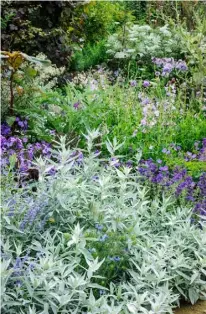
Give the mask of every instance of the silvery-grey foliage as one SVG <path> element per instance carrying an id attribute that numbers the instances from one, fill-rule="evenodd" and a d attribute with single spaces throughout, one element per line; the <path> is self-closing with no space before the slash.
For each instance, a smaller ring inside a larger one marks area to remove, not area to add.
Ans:
<path id="1" fill-rule="evenodd" d="M 76 313 L 80 314 L 127 314 L 131 313 L 154 314 L 172 313 L 172 307 L 177 306 L 180 299 L 184 298 L 194 303 L 201 297 L 205 297 L 206 277 L 206 229 L 203 221 L 196 225 L 191 223 L 192 209 L 174 206 L 172 198 L 159 198 L 151 199 L 148 188 L 142 185 L 140 178 L 133 169 L 126 167 L 117 169 L 113 163 L 106 162 L 95 154 L 95 139 L 100 135 L 96 129 L 85 135 L 88 143 L 88 151 L 77 153 L 70 149 L 63 137 L 54 152 L 52 159 L 37 159 L 36 164 L 40 172 L 39 181 L 36 185 L 38 192 L 31 192 L 30 185 L 25 189 L 15 188 L 12 179 L 7 178 L 2 190 L 2 241 L 1 245 L 2 255 L 1 273 L 2 281 L 2 313 L 41 314 L 72 314 Z M 105 274 L 109 276 L 110 262 L 106 247 L 103 257 L 93 256 L 89 248 L 107 240 L 114 249 L 117 235 L 121 237 L 126 250 L 119 249 L 119 255 L 114 263 L 121 263 L 125 266 L 114 280 L 107 277 L 109 284 L 102 284 Z M 113 158 L 121 145 L 114 139 L 113 143 L 108 141 L 106 145 Z M 100 231 L 94 231 L 97 224 L 104 227 L 105 233 L 100 237 Z M 55 169 L 54 174 L 50 174 L 51 169 Z"/>
<path id="2" fill-rule="evenodd" d="M 108 38 L 107 46 L 108 48 L 107 53 L 113 56 L 114 58 L 123 59 L 127 58 L 132 59 L 138 59 L 144 57 L 161 57 L 171 55 L 180 48 L 180 38 L 169 29 L 168 25 L 161 27 L 153 28 L 148 25 L 131 25 L 129 24 L 126 28 L 124 34 L 120 33 L 116 33 L 112 35 Z"/>

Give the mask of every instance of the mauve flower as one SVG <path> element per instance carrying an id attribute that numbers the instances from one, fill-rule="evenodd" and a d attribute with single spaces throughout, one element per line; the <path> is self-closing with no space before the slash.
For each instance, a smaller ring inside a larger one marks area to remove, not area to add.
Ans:
<path id="1" fill-rule="evenodd" d="M 206 172 L 205 172 L 200 176 L 199 181 L 197 185 L 199 188 L 202 196 L 206 197 Z"/>
<path id="2" fill-rule="evenodd" d="M 155 71 L 155 76 L 160 76 L 160 72 L 159 71 Z"/>
<path id="3" fill-rule="evenodd" d="M 101 151 L 97 150 L 94 152 L 95 156 L 99 156 L 101 153 Z"/>
<path id="4" fill-rule="evenodd" d="M 48 174 L 52 176 L 56 174 L 57 170 L 53 167 L 48 171 Z"/>
<path id="5" fill-rule="evenodd" d="M 33 149 L 30 149 L 27 151 L 29 159 L 33 159 L 34 155 L 34 153 Z"/>
<path id="6" fill-rule="evenodd" d="M 159 170 L 162 171 L 168 171 L 168 166 L 162 166 L 164 167 L 160 167 Z"/>
<path id="7" fill-rule="evenodd" d="M 201 215 L 202 216 L 206 216 L 206 199 L 201 200 L 203 201 L 198 202 L 195 206 L 193 210 L 195 210 L 193 211 Z"/>
<path id="8" fill-rule="evenodd" d="M 10 135 L 11 131 L 11 130 L 10 126 L 6 123 L 2 123 L 1 128 L 1 134 L 2 136 L 6 136 Z"/>
<path id="9" fill-rule="evenodd" d="M 23 143 L 27 143 L 28 142 L 28 138 L 24 137 L 23 136 L 22 141 Z"/>
<path id="10" fill-rule="evenodd" d="M 24 131 L 26 131 L 28 127 L 28 122 L 25 120 L 20 120 L 20 118 L 16 118 L 17 123 L 20 128 Z"/>
<path id="11" fill-rule="evenodd" d="M 152 182 L 156 183 L 160 183 L 164 178 L 163 174 L 159 173 L 158 175 L 153 177 L 152 180 Z"/>
<path id="12" fill-rule="evenodd" d="M 150 86 L 150 82 L 146 80 L 144 81 L 143 82 L 143 87 L 149 87 Z"/>
<path id="13" fill-rule="evenodd" d="M 73 107 L 76 109 L 79 109 L 80 106 L 80 102 L 78 101 L 79 102 L 74 103 Z"/>
<path id="14" fill-rule="evenodd" d="M 112 259 L 116 262 L 120 261 L 121 258 L 118 256 L 116 256 Z"/>
<path id="15" fill-rule="evenodd" d="M 15 143 L 16 149 L 22 149 L 23 147 L 23 145 L 21 139 L 17 138 L 16 139 L 16 145 Z"/>
<path id="16" fill-rule="evenodd" d="M 121 165 L 119 161 L 116 157 L 112 157 L 111 160 L 110 165 L 115 167 L 119 167 Z"/>
<path id="17" fill-rule="evenodd" d="M 128 160 L 126 163 L 126 166 L 129 168 L 131 168 L 133 164 L 133 161 L 132 160 Z"/>
<path id="18" fill-rule="evenodd" d="M 13 149 L 9 149 L 7 152 L 9 156 L 14 155 L 15 154 L 15 150 Z"/>
<path id="19" fill-rule="evenodd" d="M 148 124 L 147 123 L 146 119 L 142 119 L 140 123 L 142 123 L 140 124 L 144 126 Z"/>
<path id="20" fill-rule="evenodd" d="M 148 105 L 150 103 L 150 99 L 146 97 L 147 98 L 143 98 L 141 102 L 142 105 Z"/>
<path id="21" fill-rule="evenodd" d="M 130 84 L 132 87 L 137 86 L 137 81 L 136 80 L 132 80 L 131 79 Z"/>
<path id="22" fill-rule="evenodd" d="M 181 71 L 187 71 L 188 69 L 188 68 L 185 61 L 180 60 L 176 62 L 176 67 L 175 65 L 176 69 L 177 69 Z"/>
<path id="23" fill-rule="evenodd" d="M 13 146 L 16 141 L 16 138 L 15 137 L 11 137 L 8 139 L 7 146 L 9 147 Z"/>
<path id="24" fill-rule="evenodd" d="M 162 76 L 166 76 L 168 74 L 173 70 L 173 66 L 170 64 L 168 63 L 164 65 L 163 68 L 162 72 Z"/>

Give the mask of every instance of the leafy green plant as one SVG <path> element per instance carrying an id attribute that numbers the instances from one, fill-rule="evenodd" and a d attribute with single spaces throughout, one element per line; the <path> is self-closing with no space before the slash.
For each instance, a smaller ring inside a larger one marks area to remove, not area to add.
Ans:
<path id="1" fill-rule="evenodd" d="M 93 45 L 89 44 L 84 46 L 81 50 L 77 50 L 74 54 L 72 58 L 71 65 L 71 69 L 79 71 L 83 71 L 102 63 L 103 62 L 107 60 L 107 55 L 106 53 L 105 40 L 98 42 Z"/>
<path id="2" fill-rule="evenodd" d="M 39 121 L 45 121 L 41 127 L 43 134 L 46 129 L 56 129 L 58 133 L 65 134 L 74 133 L 77 137 L 88 128 L 100 128 L 104 140 L 108 135 L 111 140 L 115 135 L 119 141 L 124 142 L 121 153 L 128 154 L 132 147 L 134 152 L 138 149 L 142 149 L 144 158 L 148 158 L 152 157 L 155 159 L 162 157 L 162 149 L 173 143 L 181 145 L 184 151 L 190 151 L 196 140 L 200 140 L 204 137 L 205 131 L 205 121 L 203 112 L 196 113 L 195 109 L 188 110 L 183 104 L 184 94 L 184 90 L 179 92 L 175 100 L 171 96 L 167 96 L 161 81 L 154 80 L 148 90 L 142 87 L 142 81 L 139 81 L 137 88 L 129 85 L 118 82 L 114 85 L 100 79 L 88 79 L 85 86 L 77 86 L 70 84 L 66 87 L 64 91 L 53 92 L 40 98 L 32 110 L 24 110 L 25 114 L 36 124 L 37 116 L 41 117 Z M 147 112 L 148 120 L 144 120 L 144 112 Z M 47 104 L 47 110 L 44 109 L 44 104 Z M 81 141 L 82 148 L 86 144 Z M 146 101 L 149 105 L 142 105 Z M 155 104 L 156 100 L 158 103 L 158 108 Z M 137 96 L 141 93 L 141 99 Z M 190 102 L 194 101 L 191 97 Z"/>
<path id="3" fill-rule="evenodd" d="M 116 1 L 108 1 L 104 2 L 100 1 L 90 1 L 84 5 L 78 8 L 79 13 L 84 15 L 87 17 L 82 21 L 84 28 L 84 34 L 86 42 L 93 43 L 97 42 L 101 39 L 106 39 L 107 36 L 113 32 L 120 26 L 126 22 L 131 21 L 135 18 L 132 15 L 130 10 L 125 10 L 124 4 L 120 2 Z"/>

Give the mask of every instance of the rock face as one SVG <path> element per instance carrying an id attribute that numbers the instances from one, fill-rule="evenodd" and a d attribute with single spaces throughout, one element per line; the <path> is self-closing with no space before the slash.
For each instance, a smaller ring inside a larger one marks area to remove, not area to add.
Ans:
<path id="1" fill-rule="evenodd" d="M 206 301 L 201 301 L 197 302 L 195 305 L 191 305 L 185 304 L 187 305 L 182 305 L 181 308 L 175 310 L 174 313 L 175 314 L 206 314 Z"/>

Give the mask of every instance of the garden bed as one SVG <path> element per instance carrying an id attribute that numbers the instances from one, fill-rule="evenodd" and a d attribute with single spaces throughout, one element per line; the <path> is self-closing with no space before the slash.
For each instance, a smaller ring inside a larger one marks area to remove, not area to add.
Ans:
<path id="1" fill-rule="evenodd" d="M 195 305 L 187 304 L 182 305 L 179 309 L 176 309 L 174 313 L 177 314 L 205 314 L 206 312 L 206 301 L 198 301 Z"/>
<path id="2" fill-rule="evenodd" d="M 198 301 L 206 298 L 206 108 L 206 69 L 205 4 L 176 1 L 83 1 L 75 5 L 70 1 L 56 1 L 46 5 L 41 1 L 35 4 L 16 5 L 18 1 L 4 2 L 2 19 L 4 44 L 1 57 L 2 73 L 1 174 L 1 200 L 2 314 L 206 314 L 206 301 Z M 50 45 L 45 44 L 49 37 Z"/>

